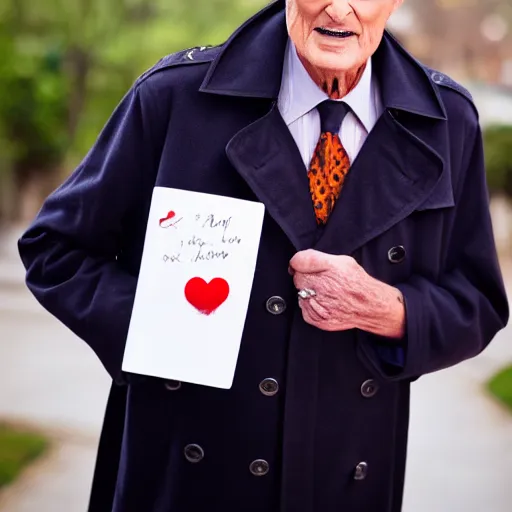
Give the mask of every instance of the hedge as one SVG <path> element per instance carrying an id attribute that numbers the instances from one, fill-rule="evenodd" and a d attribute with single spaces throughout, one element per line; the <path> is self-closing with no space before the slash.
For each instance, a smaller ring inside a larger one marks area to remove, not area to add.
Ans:
<path id="1" fill-rule="evenodd" d="M 484 142 L 484 148 L 487 176 L 488 187 L 491 194 L 502 193 L 512 198 L 512 126 L 491 126 L 484 130 L 483 136 Z"/>

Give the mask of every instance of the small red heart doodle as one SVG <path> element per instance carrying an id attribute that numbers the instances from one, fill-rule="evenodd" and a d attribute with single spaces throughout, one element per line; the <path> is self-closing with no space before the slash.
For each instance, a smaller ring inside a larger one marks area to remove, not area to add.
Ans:
<path id="1" fill-rule="evenodd" d="M 174 211 L 169 211 L 166 217 L 160 219 L 159 222 L 160 227 L 166 228 L 172 225 L 172 218 L 176 215 Z"/>
<path id="2" fill-rule="evenodd" d="M 219 278 L 214 278 L 208 283 L 203 279 L 199 277 L 194 277 L 188 281 L 185 287 L 185 296 L 188 302 L 204 315 L 209 315 L 215 311 L 218 307 L 224 303 L 228 296 L 230 291 L 229 285 L 226 280 Z"/>

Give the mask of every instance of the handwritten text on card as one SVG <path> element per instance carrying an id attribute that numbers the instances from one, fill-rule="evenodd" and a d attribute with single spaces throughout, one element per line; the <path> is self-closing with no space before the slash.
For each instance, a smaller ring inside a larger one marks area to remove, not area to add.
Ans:
<path id="1" fill-rule="evenodd" d="M 225 260 L 231 256 L 231 246 L 235 246 L 242 243 L 242 238 L 233 232 L 230 227 L 232 217 L 224 218 L 219 218 L 212 214 L 208 215 L 196 215 L 194 233 L 190 236 L 183 238 L 179 238 L 179 229 L 170 231 L 170 235 L 178 242 L 176 249 L 163 255 L 162 259 L 166 263 L 180 263 L 187 262 L 196 263 L 202 261 Z M 174 211 L 170 211 L 166 218 L 160 219 L 160 225 L 163 229 L 174 228 L 179 228 L 178 224 L 181 218 L 176 219 Z"/>

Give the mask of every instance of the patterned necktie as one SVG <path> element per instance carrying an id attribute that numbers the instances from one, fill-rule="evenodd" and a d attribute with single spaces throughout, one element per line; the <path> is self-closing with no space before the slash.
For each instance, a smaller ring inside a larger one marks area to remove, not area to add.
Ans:
<path id="1" fill-rule="evenodd" d="M 347 103 L 330 100 L 326 100 L 317 106 L 320 115 L 321 125 L 321 134 L 310 164 L 308 174 L 311 195 L 318 225 L 325 225 L 340 194 L 345 177 L 350 167 L 350 161 L 338 135 L 343 119 L 349 111 Z"/>

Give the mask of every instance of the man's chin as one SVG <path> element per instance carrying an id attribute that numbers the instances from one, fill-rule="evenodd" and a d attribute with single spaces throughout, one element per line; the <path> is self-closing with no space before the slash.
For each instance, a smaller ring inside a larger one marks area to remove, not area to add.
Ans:
<path id="1" fill-rule="evenodd" d="M 363 63 L 352 54 L 354 53 L 329 51 L 320 48 L 316 48 L 310 52 L 306 59 L 309 65 L 314 68 L 320 70 L 335 73 L 344 73 L 359 69 Z"/>

